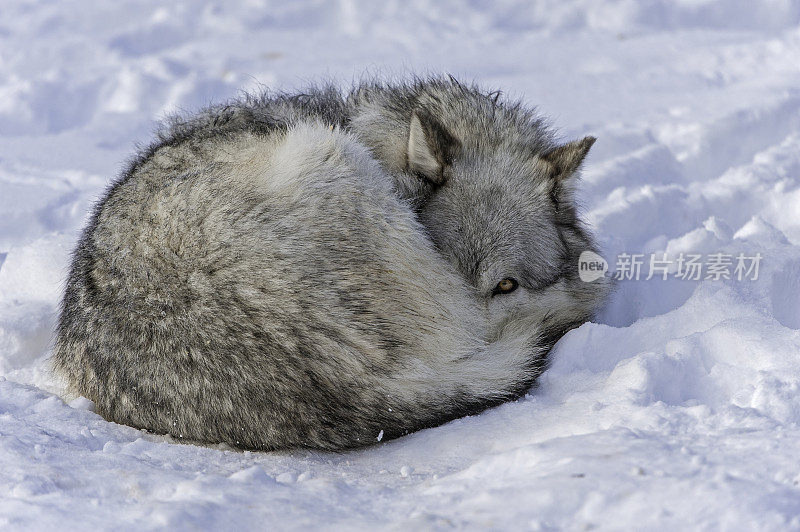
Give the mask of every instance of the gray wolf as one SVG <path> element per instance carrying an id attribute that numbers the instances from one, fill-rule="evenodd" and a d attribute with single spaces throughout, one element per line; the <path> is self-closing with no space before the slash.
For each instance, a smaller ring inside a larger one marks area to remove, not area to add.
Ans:
<path id="1" fill-rule="evenodd" d="M 74 392 L 90 398 L 105 419 L 181 438 L 263 450 L 302 447 L 340 451 L 399 436 L 481 410 L 526 393 L 545 366 L 547 350 L 563 332 L 591 317 L 607 290 L 607 283 L 578 284 L 576 255 L 595 246 L 576 215 L 572 195 L 576 173 L 593 140 L 557 145 L 539 119 L 519 105 L 509 104 L 455 81 L 434 80 L 403 85 L 363 84 L 346 96 L 329 87 L 291 95 L 250 97 L 169 122 L 152 145 L 142 150 L 98 203 L 75 251 L 60 313 L 53 363 Z"/>

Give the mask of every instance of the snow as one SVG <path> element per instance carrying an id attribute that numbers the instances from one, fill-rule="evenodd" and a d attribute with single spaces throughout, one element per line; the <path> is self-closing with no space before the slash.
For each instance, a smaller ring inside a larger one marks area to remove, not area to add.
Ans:
<path id="1" fill-rule="evenodd" d="M 800 193 L 800 3 L 795 0 L 566 1 L 434 2 L 303 2 L 121 1 L 94 5 L 76 1 L 4 0 L 0 15 L 0 529 L 193 529 L 306 528 L 679 529 L 800 530 Z M 762 255 L 757 279 L 681 280 L 673 264 L 667 280 L 622 280 L 599 320 L 568 333 L 553 350 L 551 367 L 527 397 L 472 417 L 344 455 L 309 452 L 255 453 L 189 444 L 103 421 L 85 398 L 63 397 L 63 385 L 48 372 L 46 361 L 69 255 L 92 204 L 138 142 L 147 142 L 155 120 L 170 111 L 193 108 L 263 86 L 288 89 L 325 78 L 347 83 L 365 72 L 399 76 L 408 71 L 452 73 L 521 98 L 550 117 L 566 140 L 589 134 L 599 138 L 588 158 L 580 198 L 613 269 L 619 254 L 643 254 L 645 271 L 651 255 Z"/>

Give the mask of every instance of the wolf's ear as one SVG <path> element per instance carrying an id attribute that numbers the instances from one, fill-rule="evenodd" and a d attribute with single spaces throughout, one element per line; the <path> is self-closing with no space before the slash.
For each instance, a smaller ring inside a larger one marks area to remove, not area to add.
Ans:
<path id="1" fill-rule="evenodd" d="M 587 136 L 580 140 L 574 141 L 555 148 L 539 156 L 539 159 L 548 164 L 548 174 L 553 178 L 557 180 L 562 180 L 567 178 L 575 172 L 583 161 L 589 150 L 595 142 L 597 138 L 591 136 Z"/>
<path id="2" fill-rule="evenodd" d="M 415 110 L 411 117 L 407 151 L 407 165 L 409 171 L 419 175 L 436 185 L 442 185 L 447 180 L 452 163 L 461 148 L 461 143 L 453 136 L 430 114 L 422 110 Z"/>

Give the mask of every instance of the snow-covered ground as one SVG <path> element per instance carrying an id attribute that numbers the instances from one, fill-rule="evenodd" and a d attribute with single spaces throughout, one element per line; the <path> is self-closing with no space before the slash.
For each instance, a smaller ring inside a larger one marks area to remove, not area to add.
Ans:
<path id="1" fill-rule="evenodd" d="M 481 2 L 430 1 L 353 2 L 114 1 L 110 2 L 4 0 L 0 6 L 0 529 L 302 528 L 391 528 L 800 530 L 800 1 L 708 0 Z M 62 385 L 48 373 L 46 361 L 69 253 L 93 200 L 164 113 L 201 106 L 261 86 L 288 89 L 328 77 L 346 84 L 366 71 L 398 76 L 410 70 L 420 73 L 445 71 L 522 98 L 552 118 L 565 139 L 591 133 L 599 138 L 587 162 L 581 198 L 613 269 L 620 254 L 643 255 L 642 278 L 622 281 L 600 320 L 570 332 L 555 348 L 552 367 L 527 397 L 473 417 L 353 453 L 254 453 L 184 444 L 103 421 L 81 398 L 65 404 Z M 688 281 L 676 277 L 680 254 L 729 257 L 731 279 Z M 735 278 L 738 255 L 761 258 L 757 280 Z M 674 258 L 665 281 L 660 272 L 647 281 L 650 256 Z"/>

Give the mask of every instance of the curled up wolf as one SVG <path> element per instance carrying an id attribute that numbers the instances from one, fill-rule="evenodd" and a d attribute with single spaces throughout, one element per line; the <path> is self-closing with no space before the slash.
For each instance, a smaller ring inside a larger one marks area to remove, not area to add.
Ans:
<path id="1" fill-rule="evenodd" d="M 53 362 L 75 393 L 87 396 L 106 419 L 176 437 L 264 450 L 298 447 L 340 450 L 395 437 L 469 414 L 524 394 L 544 368 L 548 350 L 563 333 L 591 318 L 609 290 L 607 280 L 581 283 L 577 270 L 579 253 L 596 248 L 575 212 L 573 190 L 581 164 L 594 138 L 558 145 L 541 120 L 524 107 L 449 78 L 397 84 L 365 83 L 346 95 L 332 88 L 312 89 L 301 94 L 249 97 L 168 122 L 153 145 L 141 151 L 97 205 L 75 251 L 62 305 Z"/>

